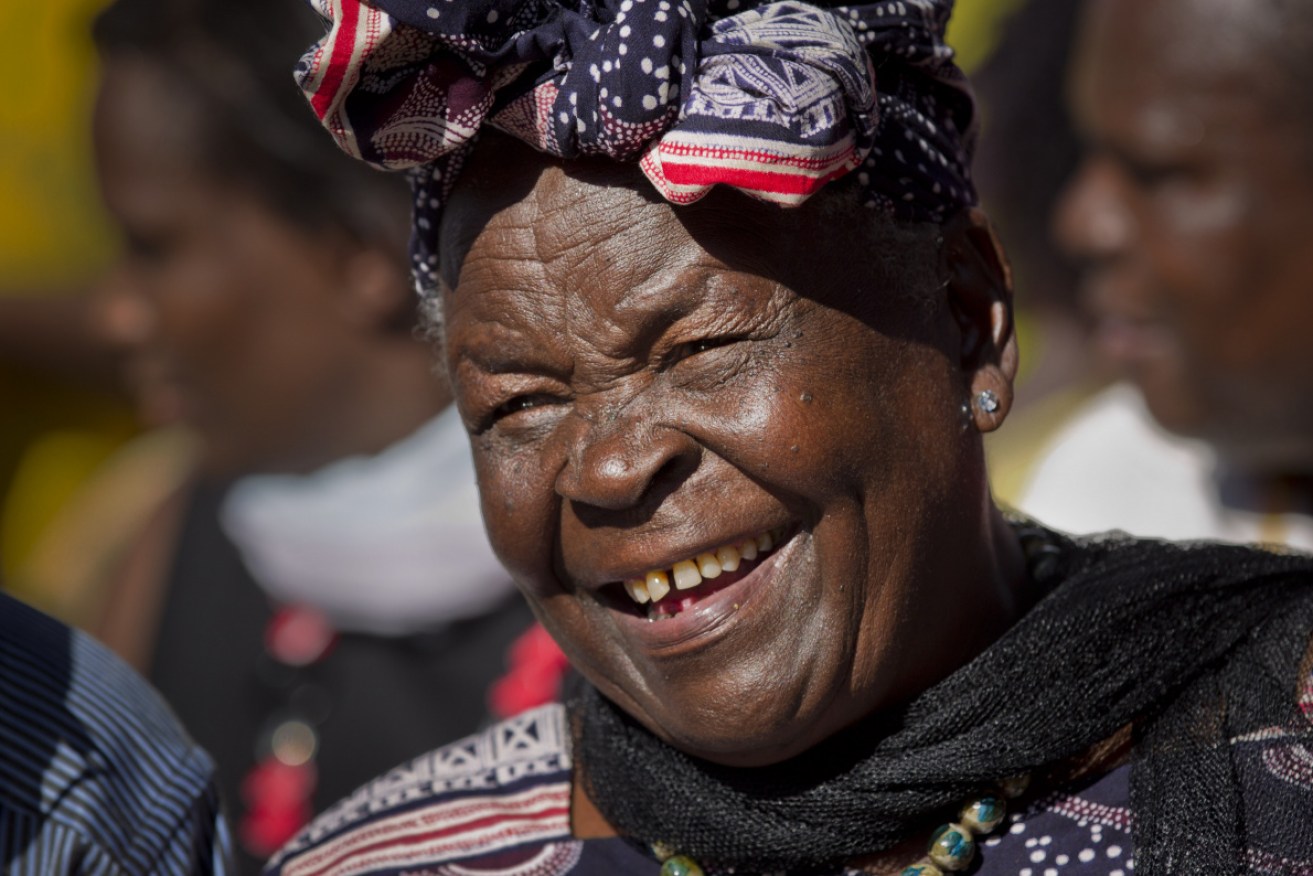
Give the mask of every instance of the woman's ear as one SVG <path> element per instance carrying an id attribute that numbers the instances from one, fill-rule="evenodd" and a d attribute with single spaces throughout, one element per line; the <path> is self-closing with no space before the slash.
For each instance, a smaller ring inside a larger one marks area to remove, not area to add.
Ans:
<path id="1" fill-rule="evenodd" d="M 342 305 L 349 318 L 366 329 L 389 329 L 403 324 L 409 325 L 415 322 L 415 296 L 411 286 L 408 264 L 405 258 L 384 247 L 358 244 L 344 251 L 340 261 Z"/>
<path id="2" fill-rule="evenodd" d="M 1000 243 L 985 214 L 976 207 L 962 211 L 944 227 L 944 247 L 948 273 L 947 297 L 950 310 L 959 329 L 960 345 L 960 367 L 967 380 L 971 421 L 982 434 L 997 429 L 1005 419 L 1013 401 L 1013 383 L 1018 369 L 1018 350 L 1013 322 L 1011 271 Z"/>

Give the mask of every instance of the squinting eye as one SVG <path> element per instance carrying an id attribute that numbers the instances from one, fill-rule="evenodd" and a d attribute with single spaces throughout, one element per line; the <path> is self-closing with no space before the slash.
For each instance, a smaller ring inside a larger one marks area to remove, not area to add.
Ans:
<path id="1" fill-rule="evenodd" d="M 672 351 L 671 360 L 672 364 L 704 352 L 731 344 L 740 339 L 736 337 L 726 337 L 722 338 L 706 338 L 681 344 Z"/>
<path id="2" fill-rule="evenodd" d="M 495 408 L 492 413 L 491 420 L 496 421 L 522 411 L 555 403 L 556 399 L 550 396 L 542 394 L 527 395 L 517 396 Z"/>

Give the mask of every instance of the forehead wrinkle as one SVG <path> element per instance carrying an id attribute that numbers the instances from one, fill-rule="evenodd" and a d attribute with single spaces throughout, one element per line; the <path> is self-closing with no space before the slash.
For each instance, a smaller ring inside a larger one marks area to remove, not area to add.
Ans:
<path id="1" fill-rule="evenodd" d="M 571 295 L 571 302 L 578 305 L 566 309 L 573 335 L 587 342 L 587 347 L 603 359 L 618 363 L 639 361 L 646 358 L 655 342 L 672 324 L 703 306 L 706 275 L 717 270 L 712 264 L 697 265 L 700 255 L 705 262 L 705 254 L 692 243 L 670 247 L 660 245 L 655 234 L 638 233 L 633 247 L 627 249 L 623 265 L 612 264 L 598 269 L 602 276 L 609 270 L 614 275 L 608 285 L 610 293 L 605 300 L 586 302 Z"/>
<path id="2" fill-rule="evenodd" d="M 628 187 L 600 186 L 559 174 L 557 185 L 545 185 L 538 190 L 536 201 L 539 208 L 533 227 L 538 237 L 538 254 L 547 265 L 563 259 L 564 273 L 559 279 L 567 286 L 572 285 L 568 272 L 579 267 L 602 271 L 628 269 L 632 263 L 656 257 L 666 248 L 670 222 L 664 221 L 672 208 L 664 203 L 654 203 Z M 612 245 L 616 238 L 626 238 L 626 245 L 618 250 Z M 588 257 L 595 254 L 598 260 L 586 265 Z"/>
<path id="3" fill-rule="evenodd" d="M 703 274 L 717 270 L 720 266 L 691 240 L 683 240 L 671 245 L 652 233 L 640 233 L 635 247 L 626 254 L 625 275 L 618 287 L 624 291 L 613 302 L 612 310 L 618 317 L 632 319 L 648 314 L 683 313 L 694 307 L 701 296 L 694 290 L 702 285 L 688 282 L 691 274 Z"/>
<path id="4" fill-rule="evenodd" d="M 626 188 L 600 188 L 562 175 L 560 188 L 547 187 L 540 205 L 544 208 L 535 226 L 539 254 L 545 268 L 547 286 L 558 290 L 564 302 L 565 329 L 597 366 L 631 361 L 641 351 L 651 327 L 640 318 L 646 311 L 659 309 L 659 301 L 670 298 L 670 277 L 680 272 L 700 252 L 690 239 L 679 240 L 672 231 L 678 227 L 669 214 L 670 206 L 655 203 Z M 573 294 L 583 282 L 601 287 L 602 296 Z M 598 229 L 616 230 L 599 236 Z"/>
<path id="5" fill-rule="evenodd" d="M 540 339 L 554 322 L 553 313 L 562 309 L 560 298 L 545 291 L 542 267 L 535 259 L 472 251 L 462 275 L 461 288 L 448 293 L 448 329 L 468 322 L 467 341 L 460 349 L 458 361 L 471 363 L 486 372 L 499 373 L 525 369 L 569 369 L 568 361 L 562 361 L 560 345 L 543 344 Z M 508 283 L 503 268 L 509 263 L 524 271 Z M 460 298 L 459 306 L 452 308 L 452 302 Z"/>
<path id="6" fill-rule="evenodd" d="M 548 309 L 550 296 L 543 291 L 550 287 L 548 272 L 540 256 L 537 244 L 537 209 L 534 197 L 530 197 L 497 212 L 473 239 L 460 267 L 459 279 L 450 297 L 465 299 L 478 321 L 502 325 L 511 330 L 521 331 L 519 315 L 531 315 Z M 497 300 L 507 296 L 538 298 L 537 306 L 529 308 L 497 306 Z"/>
<path id="7" fill-rule="evenodd" d="M 479 318 L 473 330 L 475 342 L 463 345 L 458 358 L 458 362 L 468 362 L 489 373 L 504 373 L 526 367 L 526 353 L 538 352 L 541 348 L 537 345 L 525 342 L 531 327 L 516 319 L 512 311 L 502 308 L 500 313 L 495 313 Z"/>

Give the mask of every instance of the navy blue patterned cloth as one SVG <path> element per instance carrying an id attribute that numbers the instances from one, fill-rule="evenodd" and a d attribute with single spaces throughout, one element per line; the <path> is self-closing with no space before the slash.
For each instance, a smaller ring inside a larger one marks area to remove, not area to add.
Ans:
<path id="1" fill-rule="evenodd" d="M 487 124 L 564 159 L 599 155 L 637 163 L 658 191 L 673 203 L 693 202 L 721 183 L 782 206 L 796 205 L 831 181 L 856 171 L 868 205 L 899 220 L 940 222 L 977 198 L 968 172 L 976 125 L 973 98 L 943 39 L 952 0 L 894 0 L 849 4 L 710 0 L 310 0 L 334 24 L 328 37 L 305 56 L 297 75 L 314 109 L 345 150 L 380 167 L 413 170 L 416 189 L 415 265 L 421 292 L 436 289 L 435 229 L 443 204 L 478 131 Z"/>

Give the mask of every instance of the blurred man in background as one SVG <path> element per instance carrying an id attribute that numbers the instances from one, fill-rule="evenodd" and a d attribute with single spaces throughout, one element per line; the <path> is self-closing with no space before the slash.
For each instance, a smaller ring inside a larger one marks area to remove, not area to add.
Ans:
<path id="1" fill-rule="evenodd" d="M 1313 5 L 1273 0 L 1241 5 L 1223 0 L 1107 0 L 1088 5 L 1072 73 L 1071 90 L 1078 125 L 1087 141 L 1087 154 L 1056 218 L 1060 240 L 1085 263 L 1084 298 L 1097 320 L 1095 343 L 1128 380 L 1096 397 L 1059 437 L 1020 504 L 1047 523 L 1078 532 L 1118 527 L 1143 535 L 1274 541 L 1313 549 L 1313 347 L 1307 327 L 1313 323 L 1313 246 L 1313 104 L 1305 88 L 1313 52 Z"/>

